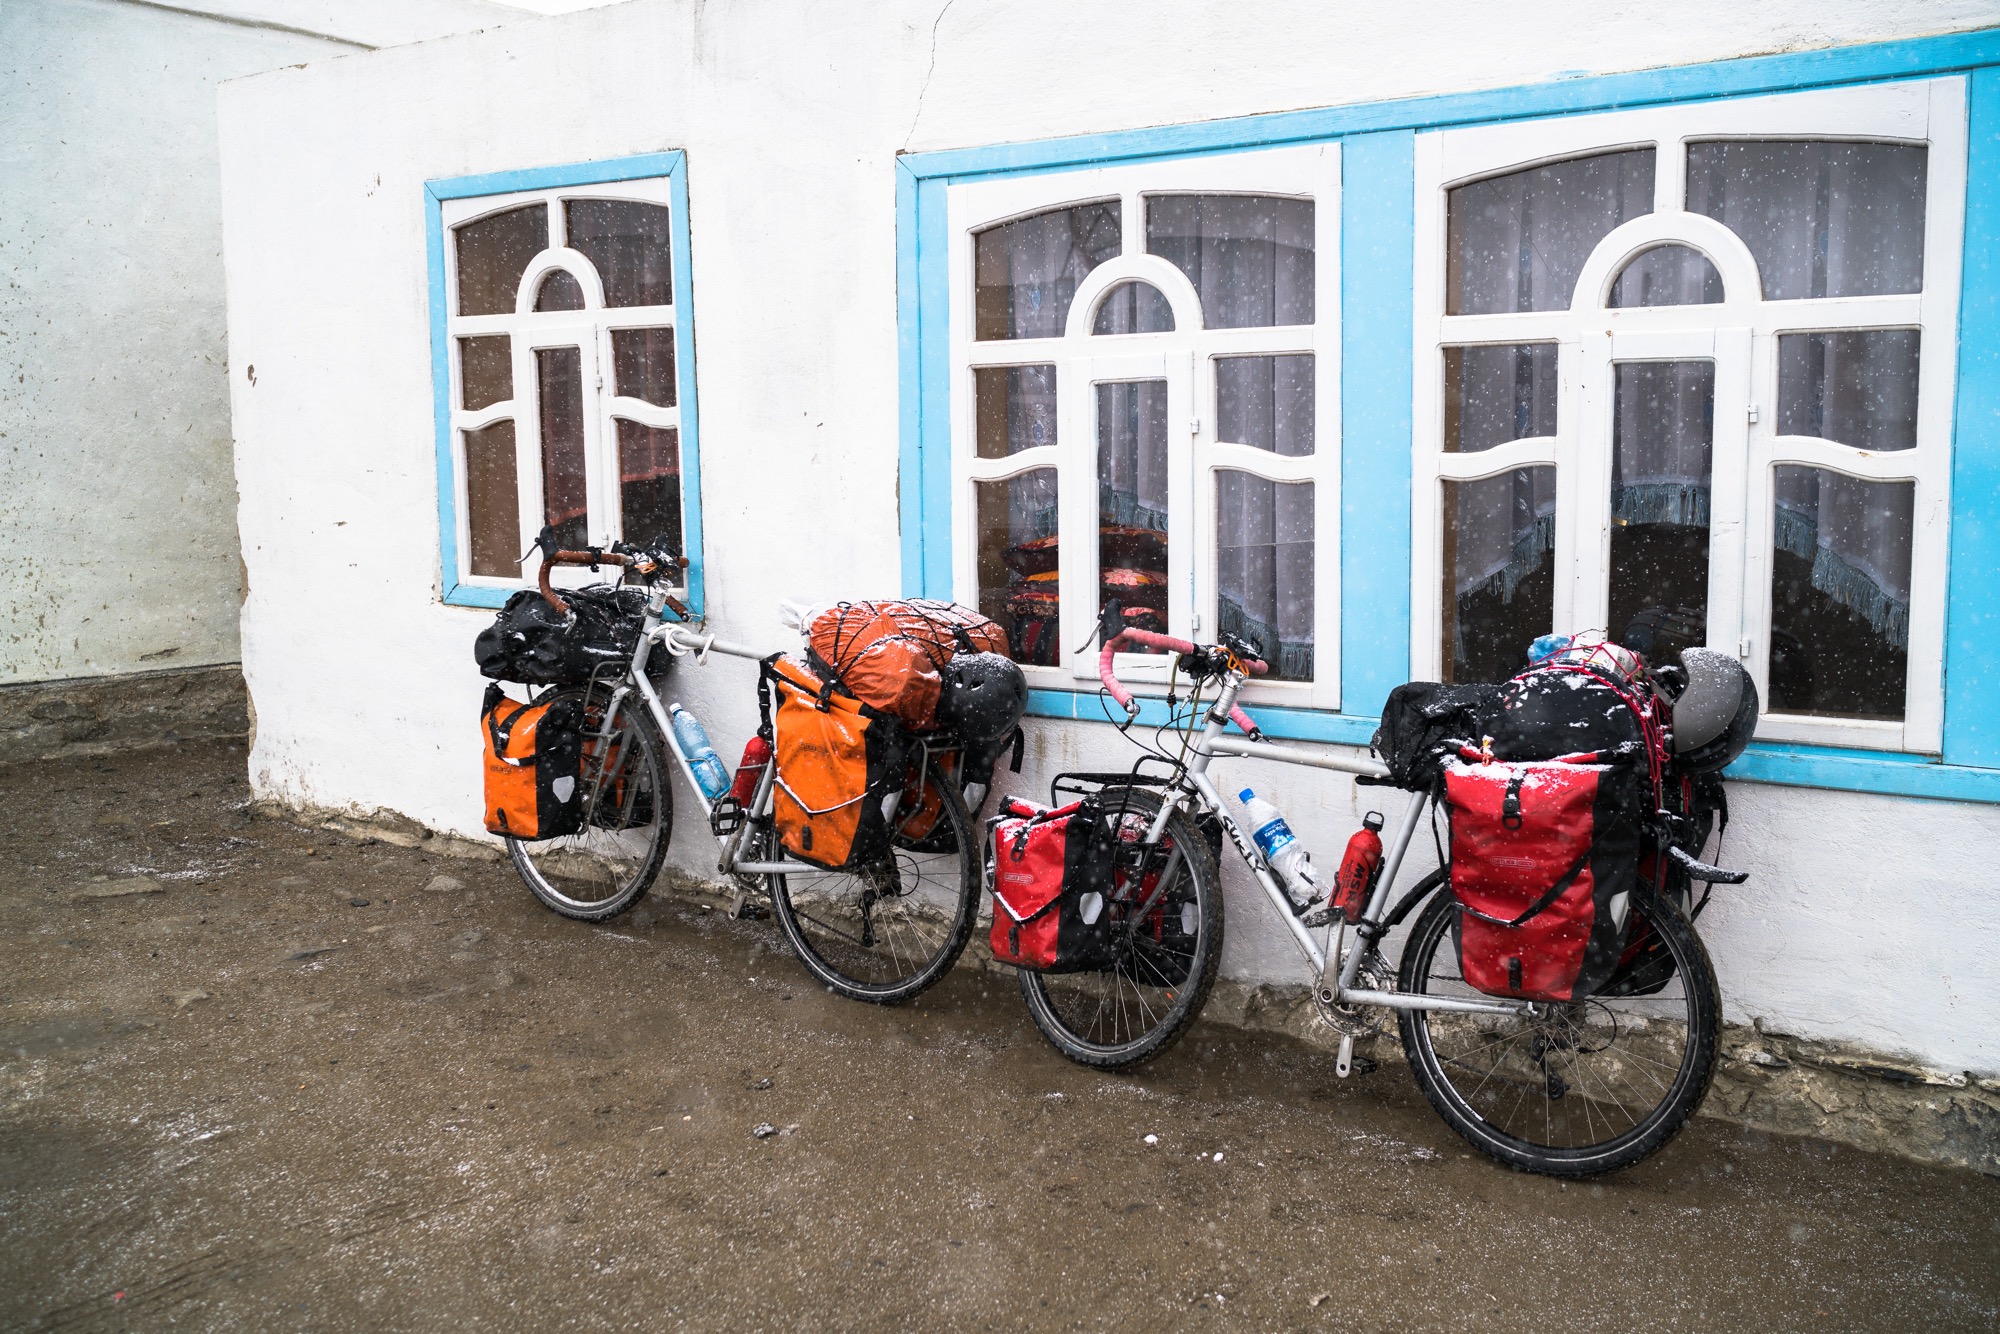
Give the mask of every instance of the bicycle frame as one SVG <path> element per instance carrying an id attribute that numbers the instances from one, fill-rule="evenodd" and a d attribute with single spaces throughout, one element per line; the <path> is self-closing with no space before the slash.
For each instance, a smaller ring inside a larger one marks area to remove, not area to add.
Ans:
<path id="1" fill-rule="evenodd" d="M 617 684 L 605 713 L 605 732 L 613 731 L 619 710 L 635 690 L 648 710 L 694 795 L 701 801 L 705 815 L 713 815 L 717 802 L 705 796 L 671 723 L 666 705 L 644 670 L 655 645 L 673 656 L 693 656 L 704 664 L 710 651 L 760 661 L 767 655 L 660 618 L 661 609 L 649 605 L 646 625 L 624 679 Z M 725 875 L 741 874 L 830 875 L 825 868 L 784 858 L 766 861 L 740 860 L 743 842 L 752 824 L 770 815 L 775 779 L 775 765 L 767 763 L 743 820 L 731 833 L 715 835 L 720 846 L 719 869 Z"/>
<path id="2" fill-rule="evenodd" d="M 1207 770 L 1216 756 L 1235 756 L 1384 778 L 1388 768 L 1372 758 L 1313 753 L 1266 742 L 1225 736 L 1231 713 L 1246 678 L 1242 671 L 1230 671 L 1207 714 L 1202 731 L 1191 741 L 1190 755 L 1147 835 L 1147 844 L 1157 843 L 1164 835 L 1169 814 L 1192 795 L 1218 822 L 1293 935 L 1294 942 L 1314 970 L 1316 994 L 1323 1003 L 1522 1016 L 1536 1014 L 1534 1003 L 1421 996 L 1359 988 L 1354 985 L 1364 950 L 1356 948 L 1340 961 L 1348 923 L 1336 913 L 1322 945 L 1300 919 L 1267 859 L 1232 818 Z M 1431 798 L 1425 793 L 1412 794 L 1404 818 L 1386 852 L 1380 876 L 1361 916 L 1364 924 L 1380 922 L 1413 835 Z"/>

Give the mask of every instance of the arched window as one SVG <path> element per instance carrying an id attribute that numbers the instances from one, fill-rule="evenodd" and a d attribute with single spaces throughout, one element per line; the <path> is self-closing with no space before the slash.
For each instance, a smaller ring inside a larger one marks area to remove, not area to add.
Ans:
<path id="1" fill-rule="evenodd" d="M 668 181 L 660 180 L 447 201 L 448 281 L 455 293 L 446 329 L 454 356 L 453 422 L 460 483 L 459 582 L 513 585 L 522 580 L 521 558 L 545 523 L 564 546 L 579 547 L 622 539 L 685 554 L 687 526 L 681 480 L 681 413 Z"/>
<path id="2" fill-rule="evenodd" d="M 1121 624 L 1210 640 L 1224 632 L 1256 641 L 1273 667 L 1271 691 L 1301 703 L 1338 704 L 1335 662 L 1321 650 L 1332 639 L 1337 467 L 1330 416 L 1337 403 L 1336 339 L 1318 315 L 1336 308 L 1337 149 L 1312 147 L 1157 169 L 1136 166 L 1047 179 L 967 186 L 959 195 L 972 314 L 958 364 L 967 410 L 955 453 L 962 496 L 957 594 L 1008 625 L 1014 652 L 1048 687 L 1095 674 L 1095 651 L 1074 652 L 1113 602 Z M 1137 654 L 1120 672 L 1165 681 L 1165 659 Z"/>
<path id="3" fill-rule="evenodd" d="M 1616 308 L 1720 304 L 1724 299 L 1722 280 L 1712 263 L 1700 252 L 1686 245 L 1666 244 L 1647 249 L 1629 261 L 1614 282 L 1607 305 Z"/>
<path id="4" fill-rule="evenodd" d="M 1949 460 L 1949 372 L 1925 361 L 1930 346 L 1952 346 L 1956 270 L 1929 247 L 1939 226 L 1954 233 L 1963 204 L 1963 84 L 1939 81 L 1548 121 L 1542 151 L 1528 166 L 1508 165 L 1536 142 L 1526 126 L 1440 132 L 1420 140 L 1439 214 L 1420 218 L 1418 252 L 1440 255 L 1418 347 L 1417 668 L 1449 680 L 1499 680 L 1521 668 L 1528 643 L 1541 633 L 1601 629 L 1659 662 L 1694 644 L 1740 654 L 1763 688 L 1766 737 L 1924 750 L 1938 745 L 1944 540 Z"/>

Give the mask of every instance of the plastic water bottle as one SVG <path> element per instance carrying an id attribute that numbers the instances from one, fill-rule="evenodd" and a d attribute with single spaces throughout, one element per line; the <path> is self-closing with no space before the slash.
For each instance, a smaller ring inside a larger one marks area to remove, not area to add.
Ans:
<path id="1" fill-rule="evenodd" d="M 712 801 L 730 787 L 730 775 L 714 749 L 701 722 L 676 702 L 669 706 L 669 714 L 675 738 L 705 798 Z"/>
<path id="2" fill-rule="evenodd" d="M 1304 907 L 1325 897 L 1328 889 L 1311 864 L 1305 848 L 1297 840 L 1283 816 L 1272 804 L 1256 796 L 1252 789 L 1245 788 L 1238 795 L 1252 831 L 1252 838 L 1286 887 L 1296 906 Z"/>

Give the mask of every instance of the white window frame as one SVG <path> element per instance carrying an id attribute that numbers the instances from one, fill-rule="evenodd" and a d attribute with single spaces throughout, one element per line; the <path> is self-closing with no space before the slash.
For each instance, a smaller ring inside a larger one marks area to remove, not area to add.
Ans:
<path id="1" fill-rule="evenodd" d="M 682 447 L 682 532 L 693 532 L 688 512 L 694 499 L 687 493 L 680 371 L 693 353 L 677 322 L 675 305 L 606 307 L 602 279 L 585 255 L 569 247 L 547 247 L 529 261 L 519 283 L 512 313 L 471 316 L 458 314 L 457 229 L 470 222 L 536 202 L 546 206 L 551 237 L 566 236 L 563 203 L 583 199 L 637 201 L 672 209 L 671 180 L 661 177 L 604 184 L 561 187 L 444 200 L 439 203 L 446 244 L 444 273 L 459 585 L 508 590 L 529 586 L 526 577 L 477 576 L 471 572 L 470 505 L 464 434 L 509 418 L 514 422 L 518 509 L 523 552 L 543 525 L 544 505 L 536 350 L 560 347 L 578 347 L 583 388 L 588 541 L 600 547 L 623 537 L 616 418 L 677 432 Z M 611 332 L 629 328 L 674 329 L 676 407 L 663 407 L 613 392 Z M 513 397 L 477 410 L 465 410 L 460 339 L 486 334 L 510 337 Z M 538 312 L 533 308 L 542 281 L 558 268 L 571 274 L 584 292 L 584 309 Z M 562 567 L 551 574 L 557 584 L 584 584 L 603 576 Z M 679 293 L 688 276 L 672 264 L 672 292 Z M 685 582 L 672 591 L 686 596 Z"/>
<path id="2" fill-rule="evenodd" d="M 1054 467 L 1058 481 L 1061 666 L 1024 669 L 1035 688 L 1071 690 L 1097 677 L 1095 643 L 1080 651 L 1096 624 L 1098 583 L 1095 382 L 1165 378 L 1169 384 L 1169 632 L 1185 639 L 1212 640 L 1217 624 L 1216 473 L 1231 469 L 1274 481 L 1314 483 L 1314 681 L 1256 683 L 1245 695 L 1249 701 L 1333 709 L 1339 707 L 1340 400 L 1339 145 L 1322 144 L 959 183 L 948 188 L 954 597 L 977 601 L 976 484 Z M 1315 203 L 1315 324 L 1206 330 L 1195 286 L 1170 260 L 1146 252 L 1146 196 L 1190 193 L 1310 197 Z M 1115 197 L 1121 201 L 1122 252 L 1081 281 L 1059 338 L 990 340 L 975 339 L 975 234 L 998 224 L 1048 210 Z M 1226 356 L 1313 353 L 1316 422 L 1312 455 L 1288 457 L 1217 439 L 1214 359 Z M 1058 441 L 1000 459 L 977 458 L 975 368 L 1044 364 L 1056 365 Z M 1094 335 L 1095 312 L 1111 289 L 1132 279 L 1149 283 L 1166 295 L 1176 327 L 1169 333 Z M 1158 655 L 1120 655 L 1119 676 L 1143 688 L 1164 688 L 1168 666 Z"/>
<path id="3" fill-rule="evenodd" d="M 1901 723 L 1765 713 L 1759 739 L 1937 753 L 1941 741 L 1950 476 L 1966 161 L 1966 81 L 1949 77 L 1435 131 L 1417 135 L 1412 594 L 1413 674 L 1434 680 L 1442 670 L 1442 480 L 1475 480 L 1538 464 L 1557 468 L 1555 629 L 1604 628 L 1609 570 L 1610 365 L 1614 361 L 1711 358 L 1716 362 L 1708 643 L 1743 659 L 1767 701 L 1775 467 L 1801 463 L 1863 478 L 1915 481 L 1906 712 Z M 1923 289 L 1916 295 L 1761 301 L 1755 262 L 1745 244 L 1719 222 L 1684 211 L 1687 141 L 1775 138 L 1895 141 L 1929 146 Z M 1586 262 L 1569 310 L 1446 316 L 1447 190 L 1469 182 L 1590 153 L 1651 145 L 1656 148 L 1655 211 L 1613 229 Z M 1776 435 L 1779 333 L 1884 328 L 1921 329 L 1917 445 L 1908 451 L 1869 452 L 1817 438 Z M 1558 345 L 1557 434 L 1465 454 L 1443 453 L 1443 347 L 1531 342 Z M 1668 241 L 1700 249 L 1716 265 L 1726 290 L 1723 304 L 1617 309 L 1606 306 L 1610 287 L 1631 258 Z"/>

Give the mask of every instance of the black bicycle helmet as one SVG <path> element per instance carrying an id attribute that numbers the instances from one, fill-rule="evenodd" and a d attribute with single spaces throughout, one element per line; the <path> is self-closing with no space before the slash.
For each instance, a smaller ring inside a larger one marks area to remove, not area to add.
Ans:
<path id="1" fill-rule="evenodd" d="M 1022 669 L 1008 657 L 993 652 L 958 653 L 941 669 L 942 684 L 935 717 L 941 729 L 969 743 L 991 742 L 1012 731 L 1024 713 L 1028 691 Z"/>
<path id="2" fill-rule="evenodd" d="M 1692 773 L 1710 773 L 1723 769 L 1743 752 L 1756 728 L 1760 703 L 1753 679 L 1732 655 L 1706 648 L 1688 648 L 1680 655 L 1687 682 L 1674 702 L 1672 711 L 1673 743 L 1677 767 Z"/>

